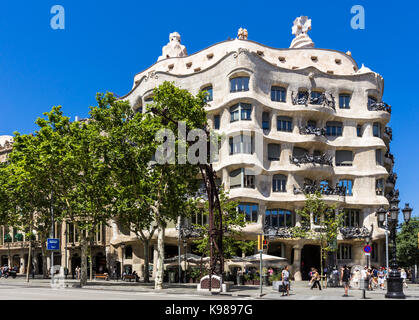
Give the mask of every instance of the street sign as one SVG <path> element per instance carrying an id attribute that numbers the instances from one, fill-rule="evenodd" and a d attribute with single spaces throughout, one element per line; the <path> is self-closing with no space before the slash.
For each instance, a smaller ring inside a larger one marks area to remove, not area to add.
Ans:
<path id="1" fill-rule="evenodd" d="M 365 256 L 370 256 L 372 254 L 370 253 L 365 253 Z"/>
<path id="2" fill-rule="evenodd" d="M 47 241 L 47 250 L 60 250 L 60 240 L 58 239 L 52 238 L 48 238 Z"/>
<path id="3" fill-rule="evenodd" d="M 371 253 L 372 249 L 373 248 L 369 245 L 365 245 L 363 249 L 366 254 L 369 253 L 367 254 Z"/>

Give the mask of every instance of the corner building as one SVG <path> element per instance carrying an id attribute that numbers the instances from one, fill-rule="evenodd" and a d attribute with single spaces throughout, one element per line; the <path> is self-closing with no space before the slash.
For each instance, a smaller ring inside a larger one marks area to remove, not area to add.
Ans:
<path id="1" fill-rule="evenodd" d="M 300 224 L 301 218 L 295 211 L 304 207 L 305 194 L 319 190 L 328 204 L 334 203 L 345 210 L 345 222 L 339 233 L 333 264 L 362 265 L 368 264 L 363 249 L 366 236 L 372 234 L 371 266 L 385 265 L 385 230 L 377 224 L 376 211 L 382 206 L 386 208 L 389 204 L 386 196 L 394 193 L 396 175 L 391 171 L 395 160 L 390 151 L 391 129 L 385 126 L 390 121 L 391 107 L 382 101 L 384 82 L 382 77 L 365 66 L 359 67 L 350 54 L 328 49 L 316 49 L 307 33 L 311 28 L 311 21 L 303 16 L 294 21 L 293 33 L 295 37 L 290 48 L 280 49 L 272 48 L 247 39 L 247 30 L 240 29 L 237 39 L 220 42 L 194 54 L 188 55 L 177 33 L 170 34 L 170 41 L 163 49 L 163 53 L 156 63 L 135 76 L 132 90 L 121 100 L 128 100 L 135 110 L 143 113 L 152 99 L 153 89 L 165 81 L 173 81 L 176 85 L 195 94 L 204 89 L 209 92 L 207 112 L 210 127 L 228 136 L 220 147 L 218 161 L 213 164 L 218 177 L 229 192 L 230 197 L 240 202 L 239 210 L 246 212 L 247 225 L 243 232 L 243 240 L 256 240 L 258 233 L 270 238 L 268 254 L 286 257 L 295 281 L 306 279 L 310 267 L 320 267 L 320 247 L 316 241 L 309 239 L 292 239 L 289 229 Z M 115 222 L 111 242 L 113 250 L 122 256 L 121 246 L 132 245 L 131 260 L 124 260 L 142 275 L 143 251 L 140 243 L 131 235 L 120 231 Z M 167 254 L 177 255 L 178 231 L 173 224 L 166 232 Z M 311 228 L 316 229 L 316 218 L 312 217 Z M 193 249 L 189 241 L 186 249 L 189 253 Z M 200 216 L 193 221 L 205 223 Z M 262 158 L 257 150 L 263 149 Z"/>

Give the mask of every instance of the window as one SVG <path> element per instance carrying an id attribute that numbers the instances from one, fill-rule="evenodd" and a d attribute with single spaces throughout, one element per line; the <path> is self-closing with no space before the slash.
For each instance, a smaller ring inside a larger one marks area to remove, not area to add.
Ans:
<path id="1" fill-rule="evenodd" d="M 254 189 L 255 187 L 255 175 L 248 169 L 240 168 L 230 172 L 230 189 L 235 188 L 250 188 Z M 243 176 L 243 180 L 242 179 Z"/>
<path id="2" fill-rule="evenodd" d="M 357 209 L 344 209 L 344 219 L 343 223 L 344 227 L 360 227 L 362 226 L 361 219 L 361 211 Z"/>
<path id="3" fill-rule="evenodd" d="M 272 86 L 271 91 L 271 100 L 274 101 L 282 102 L 286 102 L 286 89 L 282 87 L 274 86 Z"/>
<path id="4" fill-rule="evenodd" d="M 376 179 L 376 195 L 384 195 L 384 179 Z"/>
<path id="5" fill-rule="evenodd" d="M 316 128 L 316 121 L 312 120 L 308 120 L 310 121 L 307 121 L 307 127 L 314 129 Z"/>
<path id="6" fill-rule="evenodd" d="M 279 116 L 277 119 L 277 130 L 280 131 L 288 132 L 292 132 L 292 118 L 283 116 Z"/>
<path id="7" fill-rule="evenodd" d="M 351 196 L 353 195 L 352 191 L 353 185 L 353 181 L 348 179 L 343 179 L 339 180 L 339 186 L 347 188 L 346 189 L 346 196 Z"/>
<path id="8" fill-rule="evenodd" d="M 262 129 L 265 130 L 269 130 L 270 128 L 270 119 L 269 112 L 263 112 L 262 115 Z"/>
<path id="9" fill-rule="evenodd" d="M 278 161 L 280 160 L 280 156 L 281 148 L 280 144 L 268 144 L 268 160 L 273 161 Z"/>
<path id="10" fill-rule="evenodd" d="M 274 175 L 273 178 L 272 187 L 272 191 L 275 192 L 286 192 L 287 177 L 284 175 Z"/>
<path id="11" fill-rule="evenodd" d="M 125 247 L 125 259 L 132 259 L 132 252 L 133 254 L 132 246 L 129 245 Z"/>
<path id="12" fill-rule="evenodd" d="M 338 246 L 337 257 L 338 260 L 352 260 L 352 246 L 348 244 L 342 244 Z"/>
<path id="13" fill-rule="evenodd" d="M 214 101 L 213 100 L 213 88 L 212 86 L 208 86 L 208 87 L 203 88 L 202 91 L 207 91 L 208 94 L 206 98 L 206 102 Z"/>
<path id="14" fill-rule="evenodd" d="M 249 90 L 249 77 L 237 77 L 230 80 L 230 92 L 234 92 L 247 91 Z"/>
<path id="15" fill-rule="evenodd" d="M 280 209 L 270 209 L 265 211 L 265 225 L 267 225 L 275 228 L 292 227 L 294 226 L 295 222 L 295 218 L 292 212 L 288 210 Z"/>
<path id="16" fill-rule="evenodd" d="M 371 260 L 373 261 L 377 261 L 378 259 L 378 244 L 374 242 L 373 244 L 372 242 L 371 248 L 372 246 L 371 256 Z"/>
<path id="17" fill-rule="evenodd" d="M 374 104 L 377 103 L 377 99 L 376 98 L 372 96 L 368 96 L 368 107 L 369 107 Z"/>
<path id="18" fill-rule="evenodd" d="M 208 215 L 203 213 L 202 211 L 198 211 L 198 212 L 192 215 L 191 219 L 191 223 L 193 224 L 197 224 L 203 226 L 208 224 Z"/>
<path id="19" fill-rule="evenodd" d="M 250 203 L 240 203 L 238 207 L 238 211 L 245 214 L 245 220 L 251 222 L 257 222 L 258 218 L 258 204 Z"/>
<path id="20" fill-rule="evenodd" d="M 252 106 L 249 104 L 244 103 L 240 103 L 235 105 L 230 108 L 230 113 L 231 117 L 230 122 L 238 121 L 239 119 L 239 114 L 241 120 L 251 120 L 251 114 Z"/>
<path id="21" fill-rule="evenodd" d="M 376 149 L 376 164 L 379 165 L 383 165 L 383 163 L 382 150 L 380 149 Z"/>
<path id="22" fill-rule="evenodd" d="M 230 189 L 235 188 L 240 188 L 241 186 L 241 173 L 242 169 L 240 168 L 241 169 L 237 169 L 230 172 Z"/>
<path id="23" fill-rule="evenodd" d="M 298 147 L 294 147 L 293 149 L 293 153 L 292 156 L 295 157 L 300 157 L 306 155 L 304 154 L 308 154 L 308 150 L 307 150 L 303 148 Z"/>
<path id="24" fill-rule="evenodd" d="M 215 115 L 214 118 L 214 129 L 216 130 L 220 129 L 220 115 Z"/>
<path id="25" fill-rule="evenodd" d="M 246 154 L 251 154 L 253 153 L 254 145 L 254 139 L 251 135 L 242 134 L 234 137 L 230 137 L 229 139 L 230 151 L 230 155 L 237 154 L 245 153 Z"/>
<path id="26" fill-rule="evenodd" d="M 254 189 L 255 187 L 255 175 L 251 174 L 244 174 L 244 188 L 250 188 Z"/>
<path id="27" fill-rule="evenodd" d="M 357 125 L 357 129 L 356 127 L 357 133 L 357 137 L 362 137 L 362 126 L 361 125 Z"/>
<path id="28" fill-rule="evenodd" d="M 375 137 L 379 137 L 379 138 L 383 137 L 381 135 L 381 124 L 377 122 L 376 121 L 373 125 L 373 136 Z"/>
<path id="29" fill-rule="evenodd" d="M 329 136 L 342 136 L 342 122 L 336 122 L 332 121 L 326 123 L 326 135 Z"/>
<path id="30" fill-rule="evenodd" d="M 311 97 L 310 104 L 317 105 L 321 105 L 323 102 L 323 93 L 321 92 L 316 91 L 312 91 L 311 93 Z"/>
<path id="31" fill-rule="evenodd" d="M 336 166 L 352 166 L 353 158 L 353 152 L 348 150 L 337 150 L 336 153 L 336 159 L 335 157 Z"/>
<path id="32" fill-rule="evenodd" d="M 350 108 L 350 104 L 351 96 L 350 94 L 340 94 L 339 97 L 339 107 L 342 109 L 348 109 Z"/>

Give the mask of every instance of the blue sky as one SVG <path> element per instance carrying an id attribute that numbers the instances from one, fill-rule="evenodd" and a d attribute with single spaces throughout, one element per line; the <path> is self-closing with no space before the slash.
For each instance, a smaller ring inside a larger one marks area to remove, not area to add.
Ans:
<path id="1" fill-rule="evenodd" d="M 419 216 L 418 184 L 419 172 L 416 168 L 419 155 L 417 126 L 419 113 L 418 84 L 417 76 L 419 69 L 419 46 L 416 20 L 419 4 L 412 1 L 282 1 L 140 1 L 81 1 L 77 0 L 34 1 L 2 2 L 0 9 L 0 134 L 28 133 L 36 129 L 35 119 L 54 105 L 62 105 L 65 115 L 87 117 L 89 105 L 94 105 L 96 92 L 111 91 L 122 96 L 131 90 L 134 75 L 154 63 L 161 53 L 161 48 L 167 43 L 169 32 L 178 31 L 189 53 L 193 53 L 217 42 L 236 37 L 239 26 L 248 29 L 250 39 L 273 47 L 288 48 L 292 39 L 291 28 L 295 16 L 308 15 L 312 20 L 312 29 L 309 33 L 317 48 L 328 48 L 345 52 L 350 50 L 360 67 L 362 63 L 383 76 L 385 80 L 384 100 L 393 106 L 391 125 L 393 132 L 391 151 L 396 157 L 395 171 L 399 177 L 396 185 L 400 190 L 401 207 L 407 201 L 415 208 L 414 215 Z M 351 6 L 359 4 L 365 7 L 366 22 L 364 30 L 353 30 L 350 25 L 351 17 Z M 65 30 L 54 30 L 50 27 L 51 7 L 58 4 L 65 8 Z"/>

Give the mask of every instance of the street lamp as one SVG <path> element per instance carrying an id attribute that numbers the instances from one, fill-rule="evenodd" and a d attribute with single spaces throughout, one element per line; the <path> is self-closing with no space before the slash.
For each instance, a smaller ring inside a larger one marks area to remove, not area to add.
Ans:
<path id="1" fill-rule="evenodd" d="M 122 259 L 121 265 L 122 263 L 121 268 L 121 278 L 124 272 L 124 255 L 125 243 L 121 243 L 120 245 L 121 249 L 121 254 L 122 256 L 121 261 Z"/>
<path id="2" fill-rule="evenodd" d="M 396 255 L 396 232 L 398 224 L 398 217 L 400 209 L 398 207 L 398 203 L 401 201 L 394 197 L 390 200 L 390 208 L 387 214 L 384 209 L 380 208 L 377 212 L 378 220 L 383 223 L 383 214 L 387 221 L 386 226 L 386 230 L 390 230 L 390 237 L 393 243 L 392 249 L 392 253 L 391 270 L 388 275 L 387 286 L 387 292 L 385 296 L 387 298 L 404 299 L 406 298 L 403 292 L 403 285 L 398 268 L 397 260 Z M 406 207 L 403 210 L 404 218 L 406 223 L 409 222 L 412 209 L 406 203 Z"/>
<path id="3" fill-rule="evenodd" d="M 405 208 L 403 209 L 402 210 L 404 218 L 404 219 L 408 224 L 409 220 L 410 222 L 411 216 L 413 209 L 409 207 L 409 203 L 405 203 Z"/>
<path id="4" fill-rule="evenodd" d="M 365 241 L 367 245 L 369 245 L 371 241 L 371 235 L 369 234 L 365 236 Z M 367 255 L 367 266 L 369 269 L 370 265 L 370 255 Z"/>
<path id="5" fill-rule="evenodd" d="M 187 245 L 187 240 L 185 239 L 183 240 L 184 252 L 185 269 L 184 274 L 184 283 L 186 283 L 186 263 L 187 255 L 186 257 Z"/>

